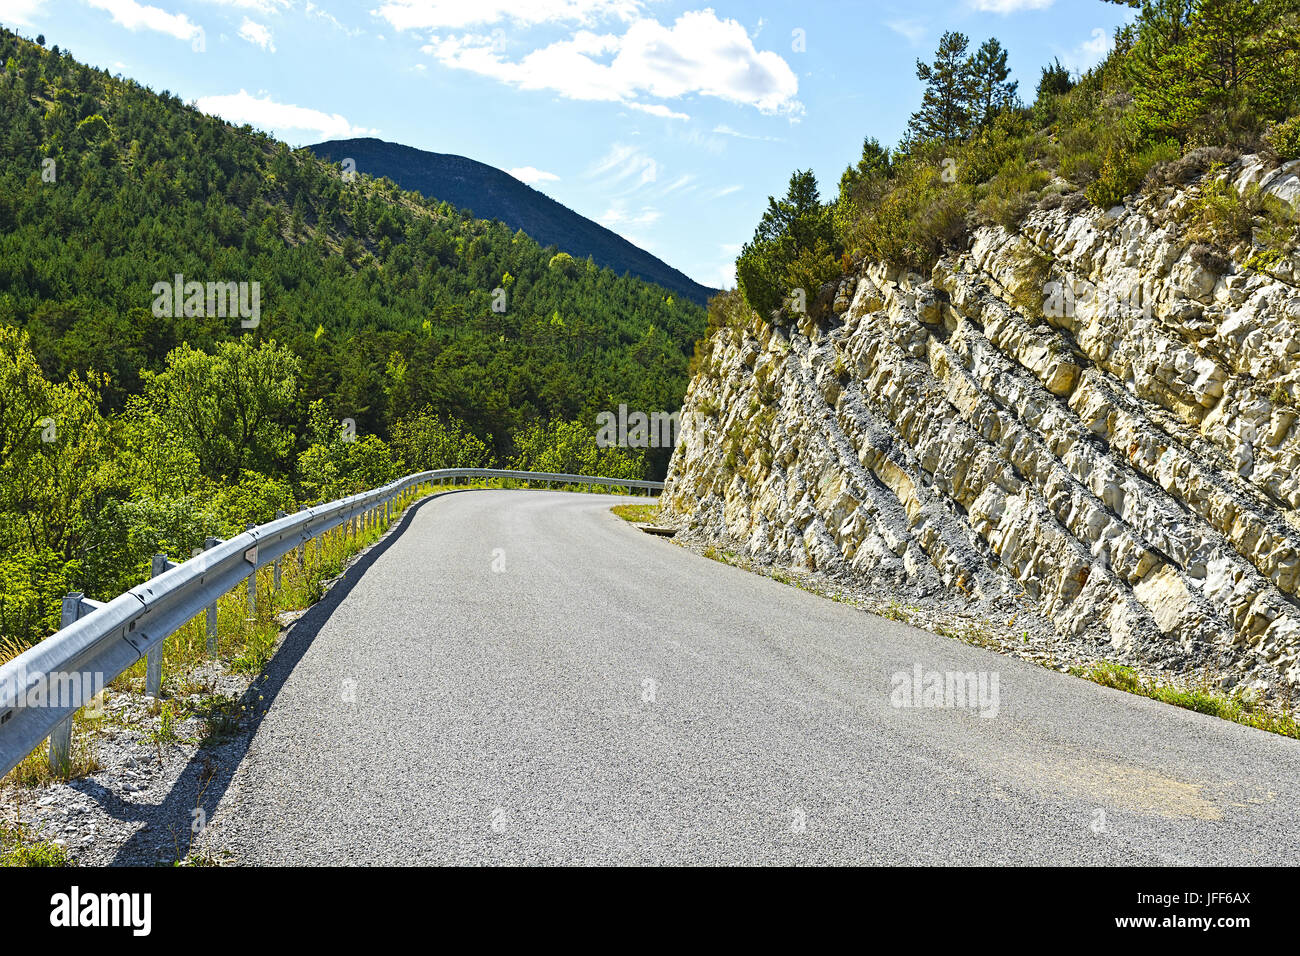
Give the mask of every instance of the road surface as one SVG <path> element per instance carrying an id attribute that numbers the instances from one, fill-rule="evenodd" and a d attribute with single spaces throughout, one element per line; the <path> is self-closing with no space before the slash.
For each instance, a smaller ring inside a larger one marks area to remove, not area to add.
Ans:
<path id="1" fill-rule="evenodd" d="M 427 500 L 295 629 L 267 675 L 267 712 L 213 813 L 205 841 L 246 863 L 289 864 L 1055 864 L 1300 864 L 1300 743 L 1126 694 L 876 617 L 693 554 L 611 516 L 612 497 L 540 491 L 471 491 Z M 998 675 L 996 712 L 989 691 L 984 708 L 899 706 L 897 673 L 911 674 L 921 671 Z"/>

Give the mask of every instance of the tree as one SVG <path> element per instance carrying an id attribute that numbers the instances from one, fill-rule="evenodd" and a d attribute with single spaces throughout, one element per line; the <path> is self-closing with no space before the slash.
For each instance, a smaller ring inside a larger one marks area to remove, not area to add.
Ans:
<path id="1" fill-rule="evenodd" d="M 932 65 L 918 60 L 916 67 L 917 78 L 926 83 L 921 108 L 911 116 L 907 133 L 907 142 L 916 143 L 937 139 L 944 143 L 953 143 L 965 136 L 971 123 L 970 107 L 972 82 L 972 64 L 966 53 L 969 43 L 968 37 L 960 32 L 948 31 L 943 34 Z"/>
<path id="2" fill-rule="evenodd" d="M 1000 110 L 1016 103 L 1018 81 L 1007 82 L 1011 72 L 1007 62 L 1007 52 L 996 38 L 991 38 L 983 43 L 970 62 L 969 73 L 969 111 L 973 126 L 981 129 L 987 127 Z"/>
<path id="3" fill-rule="evenodd" d="M 1300 4 L 1293 0 L 1149 0 L 1141 4 L 1137 39 L 1125 64 L 1134 95 L 1134 119 L 1143 144 L 1175 136 L 1179 143 L 1222 144 L 1242 141 L 1248 146 L 1251 136 L 1270 121 L 1285 120 L 1300 104 Z"/>
<path id="4" fill-rule="evenodd" d="M 74 374 L 64 383 L 49 382 L 37 363 L 25 332 L 0 324 L 0 542 L 7 552 L 21 547 L 51 550 L 70 560 L 78 555 L 98 497 L 105 489 L 104 462 L 112 455 L 111 426 L 99 413 L 101 378 Z"/>
<path id="5" fill-rule="evenodd" d="M 813 172 L 796 170 L 791 176 L 786 196 L 781 201 L 769 196 L 768 206 L 757 227 L 753 237 L 742 249 L 737 265 L 738 284 L 749 305 L 764 316 L 770 315 L 793 290 L 788 283 L 790 266 L 802 257 L 813 255 L 823 258 L 831 255 L 836 243 L 830 210 L 821 204 L 816 179 Z M 806 299 L 816 294 L 816 289 L 803 288 Z"/>
<path id="6" fill-rule="evenodd" d="M 491 467 L 493 462 L 489 446 L 491 438 L 486 443 L 473 434 L 464 423 L 453 417 L 445 419 L 436 415 L 431 407 L 426 406 L 419 412 L 393 425 L 393 447 L 406 472 L 453 468 Z"/>
<path id="7" fill-rule="evenodd" d="M 1054 58 L 1053 63 L 1041 68 L 1040 78 L 1036 91 L 1035 105 L 1043 102 L 1048 98 L 1065 94 L 1074 87 L 1069 70 L 1061 63 L 1059 58 Z"/>
<path id="8" fill-rule="evenodd" d="M 567 422 L 556 420 L 544 426 L 535 422 L 516 436 L 516 454 L 509 464 L 509 469 L 615 478 L 638 479 L 644 477 L 645 461 L 639 454 L 616 446 L 600 447 L 593 431 L 581 422 Z"/>
<path id="9" fill-rule="evenodd" d="M 375 434 L 359 437 L 344 428 L 344 423 L 330 415 L 322 401 L 315 401 L 309 408 L 308 432 L 312 442 L 298 458 L 298 478 L 304 497 L 312 501 L 328 501 L 378 487 L 396 478 L 398 470 L 389 446 Z"/>
<path id="10" fill-rule="evenodd" d="M 840 196 L 856 192 L 863 182 L 888 179 L 892 174 L 892 166 L 891 155 L 888 149 L 882 146 L 876 138 L 868 136 L 864 140 L 861 158 L 855 166 L 849 166 L 841 176 L 840 185 Z"/>
<path id="11" fill-rule="evenodd" d="M 196 456 L 201 473 L 212 479 L 238 480 L 246 468 L 273 472 L 293 444 L 288 427 L 297 393 L 298 360 L 287 349 L 270 342 L 255 347 L 250 336 L 235 340 L 218 343 L 212 355 L 192 348 L 186 342 L 168 354 L 163 372 L 145 374 L 145 392 L 148 404 L 165 428 Z"/>

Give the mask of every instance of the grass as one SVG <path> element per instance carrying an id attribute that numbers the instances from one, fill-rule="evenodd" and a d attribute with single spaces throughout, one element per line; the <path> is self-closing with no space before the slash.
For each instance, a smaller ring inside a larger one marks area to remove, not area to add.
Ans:
<path id="1" fill-rule="evenodd" d="M 1280 735 L 1300 739 L 1300 727 L 1289 707 L 1279 714 L 1257 709 L 1255 705 L 1240 695 L 1229 696 L 1207 688 L 1182 688 L 1157 683 L 1138 674 L 1133 668 L 1113 663 L 1103 663 L 1086 670 L 1074 671 L 1075 675 L 1102 685 Z"/>
<path id="2" fill-rule="evenodd" d="M 104 716 L 94 716 L 83 710 L 74 717 L 71 752 L 67 763 L 61 768 L 51 768 L 48 757 L 48 744 L 44 743 L 26 757 L 1 781 L 0 785 L 13 784 L 20 787 L 32 788 L 86 777 L 103 768 L 97 756 L 95 741 Z"/>
<path id="3" fill-rule="evenodd" d="M 22 827 L 0 824 L 0 867 L 66 867 L 75 865 L 74 861 L 64 848 L 49 842 L 32 840 Z"/>
<path id="4" fill-rule="evenodd" d="M 317 541 L 281 557 L 281 589 L 274 589 L 274 568 L 269 565 L 257 570 L 256 611 L 250 614 L 246 582 L 224 595 L 217 602 L 217 656 L 224 670 L 255 677 L 263 672 L 275 651 L 282 627 L 278 615 L 286 611 L 302 611 L 321 599 L 330 581 L 342 574 L 348 560 L 376 542 L 412 503 L 427 495 L 456 488 L 523 487 L 525 482 L 495 479 L 468 483 L 425 485 L 418 493 L 396 500 L 388 521 L 380 520 L 354 533 L 345 525 L 320 536 Z M 162 645 L 163 669 L 162 699 L 154 704 L 153 714 L 159 718 L 159 726 L 145 737 L 153 746 L 190 741 L 180 735 L 176 723 L 192 715 L 205 720 L 199 746 L 218 744 L 238 731 L 240 719 L 238 700 L 212 696 L 211 660 L 207 651 L 206 611 L 170 635 Z M 106 718 L 102 710 L 93 714 L 83 709 L 74 718 L 73 747 L 68 765 L 56 772 L 50 769 L 45 741 L 0 781 L 0 790 L 11 785 L 30 788 L 87 777 L 103 768 L 95 755 L 95 739 Z M 142 658 L 110 684 L 109 693 L 144 693 L 146 663 Z M 0 645 L 0 664 L 27 648 Z M 657 501 L 652 504 L 625 507 L 657 510 Z M 184 699 L 199 695 L 197 704 Z M 587 486 L 574 486 L 574 490 L 588 490 Z"/>
<path id="5" fill-rule="evenodd" d="M 614 514 L 625 521 L 639 523 L 651 523 L 657 519 L 659 514 L 659 505 L 657 501 L 651 504 L 631 504 L 615 506 L 611 509 Z"/>

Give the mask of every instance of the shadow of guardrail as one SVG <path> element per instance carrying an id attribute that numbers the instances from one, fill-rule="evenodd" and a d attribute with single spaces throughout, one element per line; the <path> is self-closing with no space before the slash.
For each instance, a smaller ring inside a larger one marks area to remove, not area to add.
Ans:
<path id="1" fill-rule="evenodd" d="M 432 494 L 408 507 L 385 535 L 348 566 L 318 602 L 312 604 L 292 625 L 268 665 L 238 701 L 252 717 L 243 722 L 237 736 L 217 746 L 201 748 L 193 755 L 160 804 L 133 803 L 90 779 L 69 784 L 94 799 L 105 813 L 120 821 L 143 823 L 120 847 L 110 865 L 138 865 L 159 862 L 159 851 L 170 850 L 173 859 L 182 859 L 197 842 L 192 828 L 198 810 L 210 822 L 269 710 L 288 678 L 333 613 L 369 569 L 410 525 L 421 509 L 438 498 L 472 489 L 453 489 Z"/>

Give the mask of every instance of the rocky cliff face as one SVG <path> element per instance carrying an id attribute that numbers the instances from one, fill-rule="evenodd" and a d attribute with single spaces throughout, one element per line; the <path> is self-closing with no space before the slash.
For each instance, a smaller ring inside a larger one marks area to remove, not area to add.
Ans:
<path id="1" fill-rule="evenodd" d="M 1296 406 L 1300 384 L 1300 260 L 1264 249 L 1259 229 L 1226 257 L 1190 240 L 1177 212 L 1221 180 L 1295 206 L 1300 202 L 1300 162 L 1278 168 L 1247 156 L 1224 171 L 1105 212 L 1037 211 L 1013 235 L 997 227 L 979 229 L 967 253 L 939 263 L 928 278 L 870 264 L 842 284 L 826 317 L 779 328 L 755 317 L 713 335 L 707 361 L 689 388 L 662 509 L 685 533 L 743 549 L 751 558 L 894 586 L 902 597 L 949 592 L 978 605 L 1031 604 L 1066 638 L 1103 639 L 1112 658 L 1184 671 L 1214 665 L 1223 685 L 1289 692 L 1300 680 L 1300 436 Z"/>

